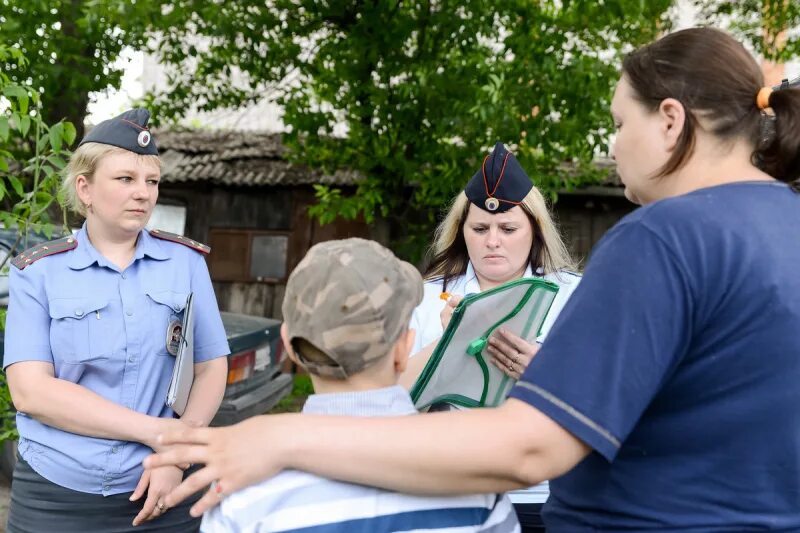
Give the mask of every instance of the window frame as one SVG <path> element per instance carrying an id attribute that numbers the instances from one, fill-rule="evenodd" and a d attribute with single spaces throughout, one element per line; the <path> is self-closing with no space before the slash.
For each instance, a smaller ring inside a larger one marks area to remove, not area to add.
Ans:
<path id="1" fill-rule="evenodd" d="M 291 231 L 281 230 L 243 229 L 231 228 L 209 228 L 209 243 L 212 248 L 212 252 L 209 256 L 209 270 L 213 281 L 230 282 L 276 284 L 284 284 L 289 277 L 289 256 L 291 252 Z M 284 259 L 284 276 L 279 278 L 254 277 L 250 276 L 254 237 L 273 236 L 285 237 L 287 241 L 286 253 Z M 245 266 L 238 275 L 228 275 L 219 271 L 220 266 L 215 268 L 215 257 L 214 252 L 216 239 L 228 236 L 247 237 L 247 248 L 243 259 Z"/>

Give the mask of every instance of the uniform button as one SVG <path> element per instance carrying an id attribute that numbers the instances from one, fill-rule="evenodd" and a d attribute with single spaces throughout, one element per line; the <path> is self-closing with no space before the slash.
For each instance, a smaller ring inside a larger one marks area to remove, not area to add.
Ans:
<path id="1" fill-rule="evenodd" d="M 110 486 L 108 485 L 104 485 L 103 487 L 103 491 L 108 491 L 110 490 Z"/>
<path id="2" fill-rule="evenodd" d="M 122 273 L 121 276 L 123 280 L 127 279 L 126 274 L 124 273 Z"/>
<path id="3" fill-rule="evenodd" d="M 126 315 L 129 316 L 133 316 L 133 310 L 129 309 L 126 311 Z"/>
<path id="4" fill-rule="evenodd" d="M 84 313 L 83 310 L 79 309 L 76 309 L 74 313 L 76 317 L 77 316 L 79 317 L 83 316 Z"/>
<path id="5" fill-rule="evenodd" d="M 119 449 L 118 446 L 114 446 L 113 448 L 112 446 L 111 452 L 114 454 L 118 453 Z"/>
<path id="6" fill-rule="evenodd" d="M 128 359 L 129 361 L 130 362 L 135 362 L 136 357 L 132 355 L 131 356 L 130 355 Z"/>

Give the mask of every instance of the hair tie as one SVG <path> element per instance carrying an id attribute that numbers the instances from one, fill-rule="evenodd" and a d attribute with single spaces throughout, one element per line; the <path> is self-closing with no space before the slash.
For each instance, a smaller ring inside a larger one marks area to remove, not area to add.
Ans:
<path id="1" fill-rule="evenodd" d="M 773 91 L 773 87 L 762 87 L 758 92 L 756 98 L 756 102 L 757 106 L 760 110 L 764 110 L 770 107 L 769 104 L 769 98 Z"/>

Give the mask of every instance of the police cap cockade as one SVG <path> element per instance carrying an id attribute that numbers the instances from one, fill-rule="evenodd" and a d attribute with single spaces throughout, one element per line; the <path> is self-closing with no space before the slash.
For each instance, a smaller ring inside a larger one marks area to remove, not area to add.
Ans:
<path id="1" fill-rule="evenodd" d="M 470 202 L 484 210 L 493 213 L 499 213 L 504 212 L 520 204 L 531 189 L 533 184 L 512 153 L 508 151 L 502 143 L 498 142 L 495 146 L 493 152 L 485 157 L 480 168 L 468 183 L 465 189 L 466 195 Z"/>
<path id="2" fill-rule="evenodd" d="M 143 108 L 134 108 L 123 113 L 118 116 L 100 123 L 91 129 L 84 137 L 80 145 L 90 142 L 106 144 L 122 148 L 141 155 L 158 155 L 158 149 L 147 124 L 150 117 L 149 111 Z"/>

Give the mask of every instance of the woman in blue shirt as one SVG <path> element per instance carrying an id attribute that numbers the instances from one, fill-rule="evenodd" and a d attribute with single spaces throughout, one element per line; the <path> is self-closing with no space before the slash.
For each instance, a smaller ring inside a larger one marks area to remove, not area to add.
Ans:
<path id="1" fill-rule="evenodd" d="M 144 229 L 158 198 L 160 159 L 147 125 L 149 113 L 136 108 L 91 129 L 69 161 L 63 189 L 69 205 L 87 220 L 76 235 L 40 245 L 17 256 L 11 267 L 4 364 L 17 414 L 20 460 L 14 474 L 8 528 L 9 532 L 38 531 L 80 532 L 155 531 L 197 531 L 199 523 L 188 515 L 186 506 L 168 510 L 162 497 L 181 482 L 184 472 L 177 466 L 143 469 L 140 461 L 159 446 L 155 437 L 165 429 L 186 424 L 207 425 L 214 416 L 224 393 L 229 349 L 204 257 L 209 248 L 183 237 Z M 173 342 L 189 294 L 193 292 L 195 377 L 186 409 L 180 419 L 164 404 L 178 346 Z"/>
<path id="2" fill-rule="evenodd" d="M 723 532 L 738 531 L 800 531 L 800 253 L 800 80 L 767 87 L 758 64 L 747 50 L 726 33 L 710 28 L 693 28 L 669 34 L 626 57 L 610 108 L 617 130 L 613 152 L 628 198 L 644 204 L 613 227 L 594 249 L 581 282 L 506 403 L 499 408 L 411 417 L 406 420 L 363 420 L 287 416 L 254 418 L 232 428 L 177 430 L 164 441 L 190 444 L 145 461 L 149 467 L 181 460 L 207 464 L 167 498 L 168 504 L 214 481 L 194 512 L 215 504 L 221 496 L 285 468 L 298 468 L 329 477 L 400 490 L 439 494 L 502 491 L 553 479 L 544 517 L 548 532 L 639 531 Z M 247 451 L 269 448 L 263 455 Z"/>

